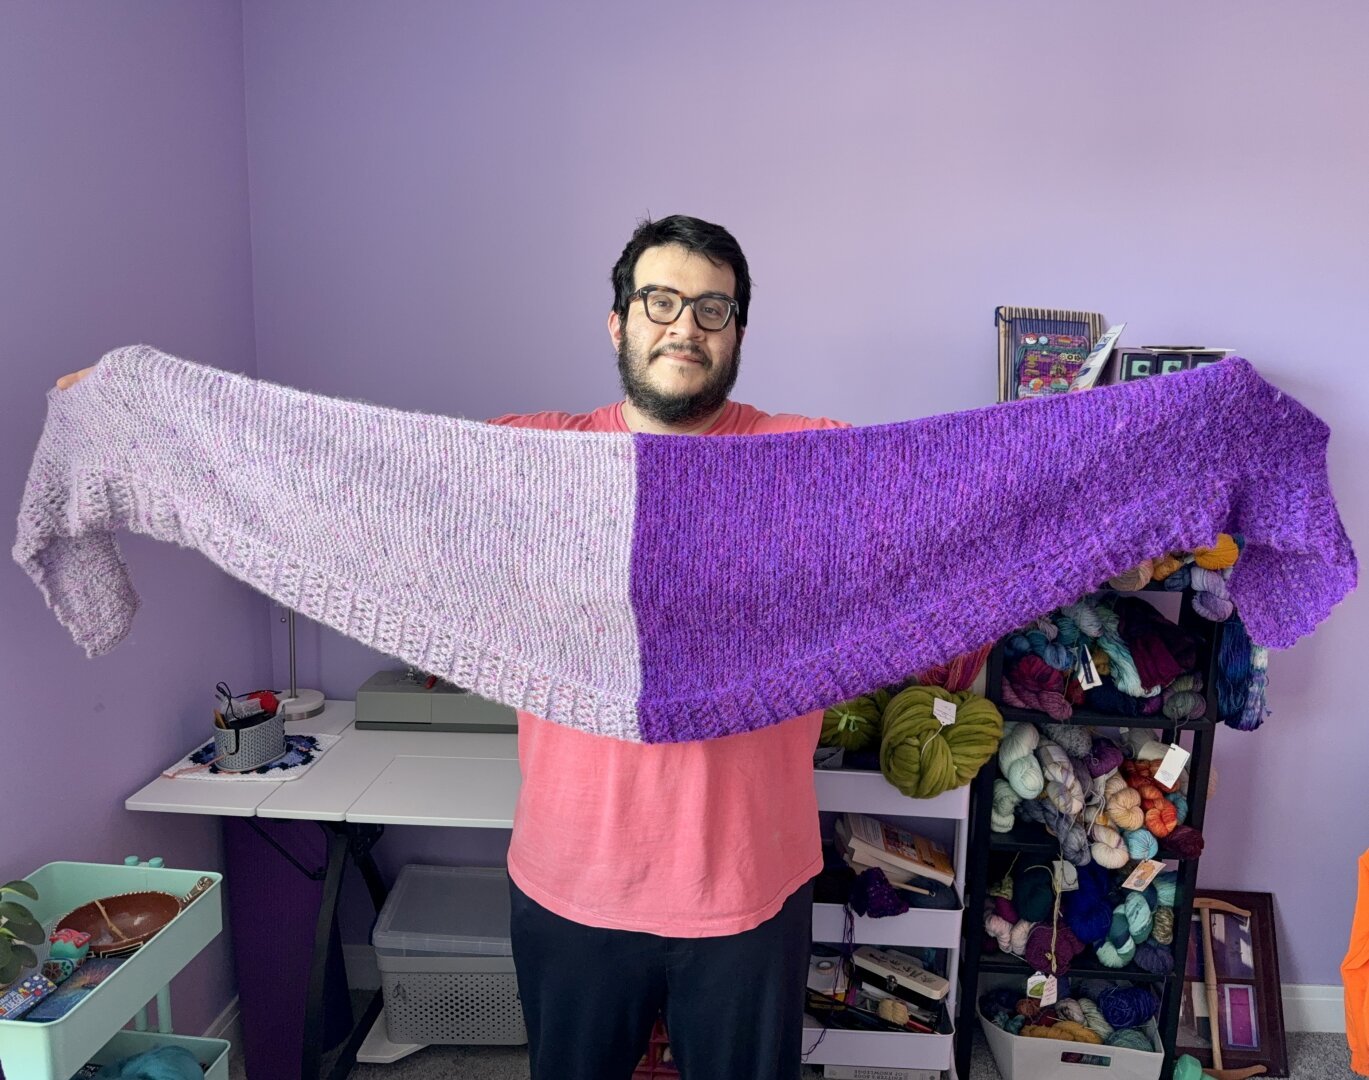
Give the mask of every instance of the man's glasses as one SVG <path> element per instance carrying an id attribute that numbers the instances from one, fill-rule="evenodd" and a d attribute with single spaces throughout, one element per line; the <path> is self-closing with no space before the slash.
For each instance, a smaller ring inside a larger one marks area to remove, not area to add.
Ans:
<path id="1" fill-rule="evenodd" d="M 640 297 L 647 317 L 653 322 L 660 324 L 671 324 L 679 318 L 686 306 L 693 308 L 695 321 L 701 329 L 709 331 L 720 331 L 728 325 L 739 306 L 736 301 L 722 294 L 707 294 L 697 297 L 687 297 L 672 289 L 660 286 L 648 285 L 637 290 L 628 297 L 628 302 Z"/>

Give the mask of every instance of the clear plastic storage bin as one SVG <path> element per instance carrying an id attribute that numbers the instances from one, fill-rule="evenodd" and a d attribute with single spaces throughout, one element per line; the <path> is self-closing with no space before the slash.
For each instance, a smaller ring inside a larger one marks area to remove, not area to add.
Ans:
<path id="1" fill-rule="evenodd" d="M 438 867 L 412 864 L 404 867 L 380 914 L 372 937 L 381 978 L 389 1040 L 396 1043 L 524 1044 L 527 1040 L 511 949 L 508 875 L 503 868 Z"/>

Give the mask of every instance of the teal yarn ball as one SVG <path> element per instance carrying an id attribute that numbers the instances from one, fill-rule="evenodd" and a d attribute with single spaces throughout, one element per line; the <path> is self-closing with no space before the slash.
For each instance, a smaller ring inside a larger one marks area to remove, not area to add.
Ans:
<path id="1" fill-rule="evenodd" d="M 1153 883 L 1158 899 L 1158 906 L 1174 908 L 1177 895 L 1177 871 L 1169 870 L 1159 874 Z"/>
<path id="2" fill-rule="evenodd" d="M 1141 1031 L 1135 1028 L 1124 1028 L 1126 1029 L 1115 1030 L 1104 1039 L 1106 1045 L 1121 1048 L 1144 1051 L 1153 1051 L 1154 1047 L 1149 1037 Z"/>
<path id="3" fill-rule="evenodd" d="M 1158 839 L 1147 828 L 1124 831 L 1124 838 L 1130 858 L 1134 860 L 1139 860 L 1153 858 L 1159 851 Z"/>
<path id="4" fill-rule="evenodd" d="M 1128 925 L 1130 935 L 1138 945 L 1149 937 L 1153 923 L 1153 911 L 1142 894 L 1131 892 L 1120 906 Z"/>
<path id="5" fill-rule="evenodd" d="M 1055 896 L 1052 884 L 1050 867 L 1034 866 L 1019 874 L 1014 884 L 1013 902 L 1020 918 L 1036 923 L 1048 921 L 1054 910 Z"/>

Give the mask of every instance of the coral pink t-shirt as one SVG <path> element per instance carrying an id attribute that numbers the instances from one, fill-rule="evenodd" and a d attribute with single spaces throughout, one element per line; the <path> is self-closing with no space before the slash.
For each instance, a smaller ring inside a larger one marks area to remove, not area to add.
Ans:
<path id="1" fill-rule="evenodd" d="M 522 783 L 508 856 L 509 875 L 523 892 L 546 909 L 581 924 L 677 937 L 721 936 L 750 930 L 775 914 L 788 896 L 820 870 L 822 861 L 812 763 L 822 712 L 811 713 L 756 731 L 706 741 L 643 745 L 585 733 L 520 712 L 518 740 Z M 845 426 L 836 421 L 788 414 L 771 415 L 731 401 L 705 436 L 759 434 Z M 498 417 L 492 423 L 555 430 L 628 432 L 620 402 L 585 414 L 549 412 Z"/>

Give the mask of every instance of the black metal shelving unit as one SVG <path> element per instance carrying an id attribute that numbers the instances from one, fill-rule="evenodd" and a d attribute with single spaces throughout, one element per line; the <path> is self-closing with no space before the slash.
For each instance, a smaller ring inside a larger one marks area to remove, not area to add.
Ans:
<path id="1" fill-rule="evenodd" d="M 967 1077 L 974 1032 L 979 1027 L 977 1005 L 980 973 L 1020 974 L 1024 981 L 1033 972 L 1025 960 L 1004 953 L 983 954 L 983 911 L 989 885 L 991 857 L 997 852 L 1020 852 L 1058 858 L 1058 844 L 1042 825 L 1018 821 L 1010 833 L 994 834 L 990 828 L 994 781 L 1000 776 L 996 754 L 973 780 L 966 871 L 966 902 L 960 972 L 960 992 L 955 1051 L 957 1076 Z M 1140 727 L 1165 730 L 1174 740 L 1189 734 L 1188 826 L 1203 829 L 1217 717 L 1216 675 L 1224 624 L 1208 621 L 1194 610 L 1192 592 L 1182 592 L 1178 624 L 1199 639 L 1198 668 L 1204 675 L 1205 714 L 1201 719 L 1176 722 L 1162 715 L 1131 718 L 1076 709 L 1068 724 L 1103 728 Z M 1157 1027 L 1165 1050 L 1164 1076 L 1172 1069 L 1199 859 L 1177 860 L 1178 880 L 1172 948 L 1175 962 L 1170 974 L 1156 975 L 1130 965 L 1121 969 L 1105 967 L 1094 958 L 1092 948 L 1070 965 L 1071 978 L 1097 978 L 1161 986 L 1162 995 Z M 990 654 L 986 676 L 986 696 L 997 704 L 1006 722 L 1058 723 L 1045 714 L 1002 704 L 1003 651 L 1001 641 Z"/>

